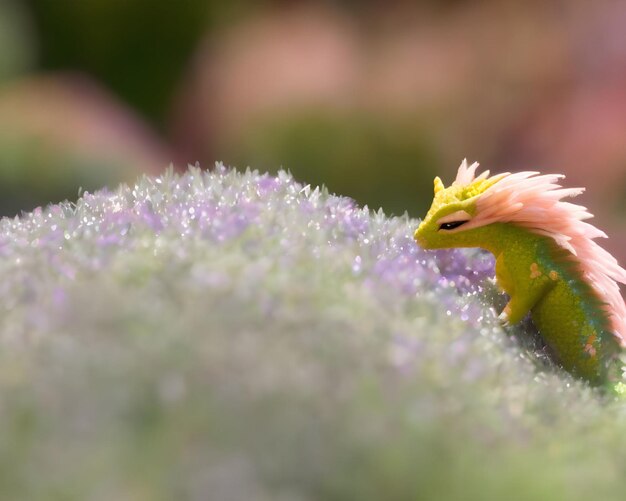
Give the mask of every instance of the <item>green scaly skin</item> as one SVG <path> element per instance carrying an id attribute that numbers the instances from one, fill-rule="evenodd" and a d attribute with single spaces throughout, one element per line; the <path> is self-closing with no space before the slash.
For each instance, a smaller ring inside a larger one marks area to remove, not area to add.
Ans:
<path id="1" fill-rule="evenodd" d="M 551 238 L 535 234 L 521 227 L 508 223 L 495 223 L 466 230 L 461 226 L 451 231 L 440 229 L 437 220 L 462 209 L 470 215 L 476 214 L 476 197 L 491 184 L 483 181 L 469 187 L 453 186 L 445 189 L 437 177 L 435 181 L 435 196 L 431 209 L 414 234 L 417 243 L 427 249 L 463 247 L 478 247 L 490 251 L 496 258 L 496 282 L 511 297 L 500 318 L 507 324 L 516 324 L 530 312 L 534 323 L 551 352 L 554 361 L 575 376 L 586 380 L 595 385 L 609 385 L 613 376 L 611 368 L 620 348 L 609 328 L 609 318 L 602 308 L 602 300 L 585 280 L 577 263 L 570 252 L 558 246 Z"/>

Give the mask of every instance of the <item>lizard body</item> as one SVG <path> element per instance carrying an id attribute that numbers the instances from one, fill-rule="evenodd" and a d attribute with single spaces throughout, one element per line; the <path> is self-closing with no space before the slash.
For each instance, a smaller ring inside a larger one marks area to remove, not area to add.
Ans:
<path id="1" fill-rule="evenodd" d="M 560 201 L 563 197 L 577 195 L 583 189 L 563 189 L 554 181 L 562 176 L 539 176 L 535 173 L 502 174 L 490 177 L 488 171 L 477 178 L 474 174 L 477 164 L 468 167 L 465 162 L 461 165 L 456 182 L 446 189 L 437 177 L 435 181 L 435 196 L 430 210 L 415 232 L 415 240 L 424 248 L 481 247 L 493 253 L 496 258 L 496 280 L 499 287 L 511 297 L 499 318 L 506 324 L 515 324 L 530 314 L 554 361 L 570 373 L 595 385 L 605 384 L 612 378 L 613 361 L 623 345 L 626 308 L 615 280 L 626 281 L 626 273 L 609 254 L 591 240 L 605 234 L 581 220 L 591 217 L 583 207 Z"/>

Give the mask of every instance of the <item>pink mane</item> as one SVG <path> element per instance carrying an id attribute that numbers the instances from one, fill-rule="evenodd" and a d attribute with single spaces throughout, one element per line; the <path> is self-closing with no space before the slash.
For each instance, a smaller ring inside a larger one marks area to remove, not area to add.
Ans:
<path id="1" fill-rule="evenodd" d="M 488 171 L 475 178 L 477 163 L 468 166 L 465 160 L 460 167 L 454 184 L 468 185 L 478 180 L 487 179 L 496 181 L 477 197 L 476 214 L 465 227 L 479 227 L 495 222 L 510 222 L 528 229 L 532 232 L 550 237 L 561 247 L 571 252 L 578 262 L 586 280 L 605 302 L 604 308 L 609 318 L 612 331 L 622 346 L 626 346 L 626 306 L 620 292 L 617 282 L 626 283 L 626 270 L 620 266 L 615 258 L 592 239 L 601 237 L 606 238 L 607 234 L 583 220 L 594 217 L 583 206 L 561 201 L 563 198 L 578 196 L 585 188 L 562 188 L 557 182 L 566 176 L 558 174 L 540 175 L 536 172 L 503 173 L 488 179 Z"/>

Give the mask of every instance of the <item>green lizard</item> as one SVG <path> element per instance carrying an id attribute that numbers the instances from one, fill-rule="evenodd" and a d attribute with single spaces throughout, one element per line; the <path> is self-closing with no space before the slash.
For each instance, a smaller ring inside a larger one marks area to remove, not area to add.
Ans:
<path id="1" fill-rule="evenodd" d="M 477 162 L 469 166 L 465 160 L 460 167 L 455 182 L 446 188 L 438 177 L 434 180 L 435 192 L 431 208 L 415 232 L 415 239 L 423 248 L 480 247 L 493 253 L 496 258 L 496 282 L 511 298 L 499 317 L 506 324 L 516 324 L 530 312 L 533 320 L 556 363 L 575 376 L 585 379 L 594 385 L 608 384 L 613 376 L 614 361 L 626 338 L 626 308 L 616 281 L 626 284 L 626 272 L 611 255 L 593 240 L 606 234 L 583 220 L 592 217 L 584 207 L 563 201 L 564 197 L 576 196 L 585 190 L 581 188 L 566 189 L 557 184 L 562 175 L 540 175 L 536 172 L 505 173 L 489 177 L 489 170 L 476 177 Z"/>

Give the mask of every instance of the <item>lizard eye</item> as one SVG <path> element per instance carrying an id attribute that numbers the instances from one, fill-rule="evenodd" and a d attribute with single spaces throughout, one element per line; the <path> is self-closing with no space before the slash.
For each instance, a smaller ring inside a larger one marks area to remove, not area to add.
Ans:
<path id="1" fill-rule="evenodd" d="M 448 222 L 440 224 L 439 229 L 440 230 L 451 230 L 456 228 L 468 222 L 467 220 L 464 220 L 460 221 L 456 221 Z"/>

